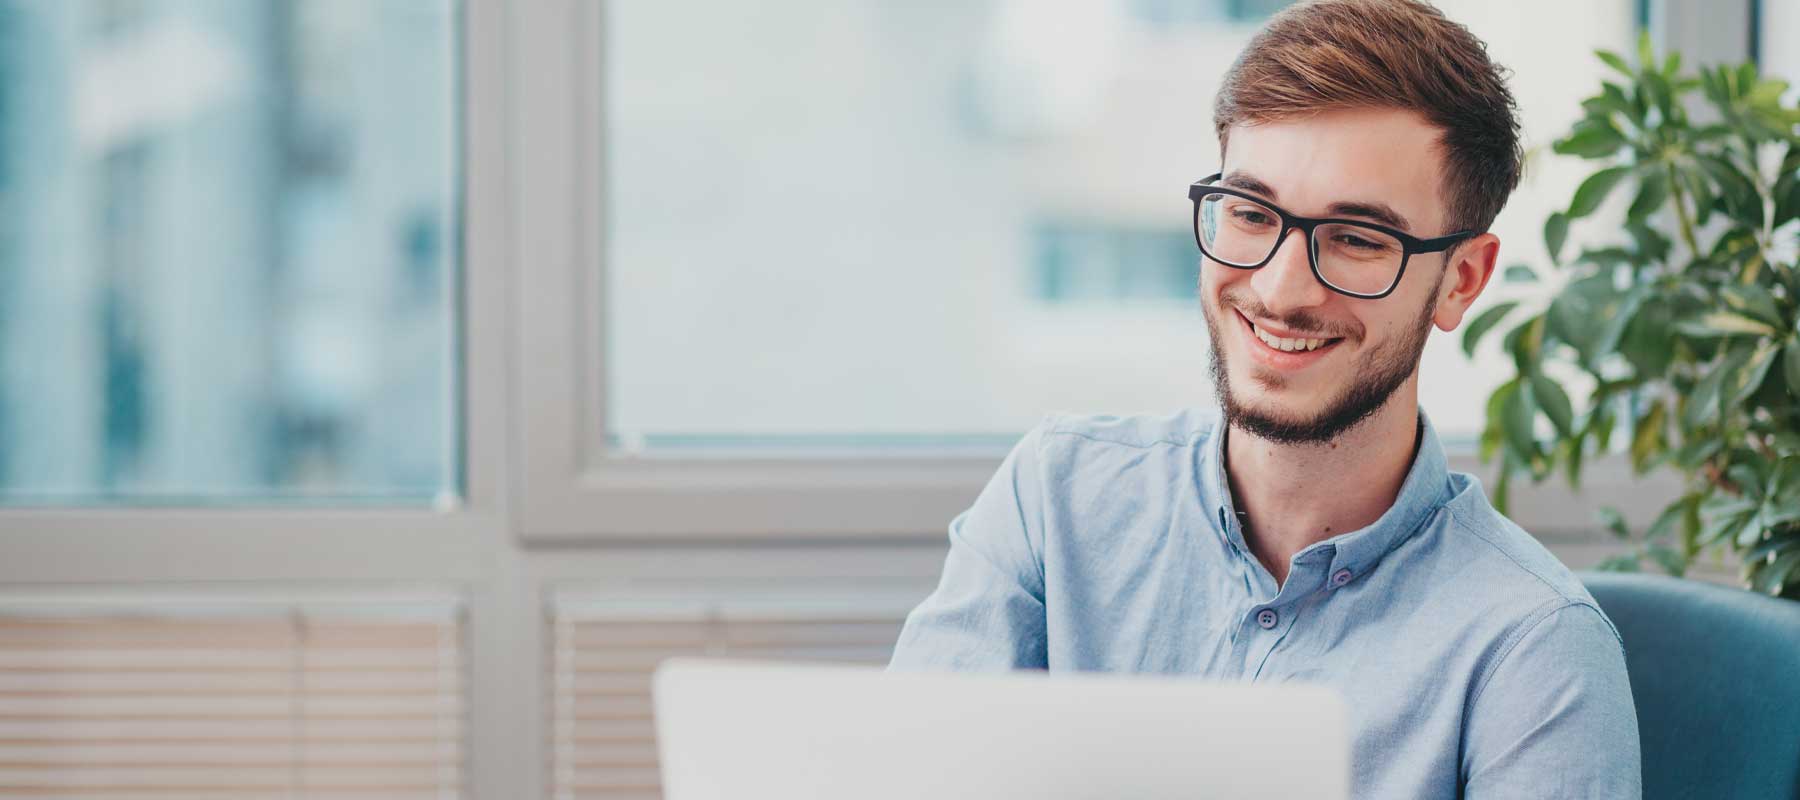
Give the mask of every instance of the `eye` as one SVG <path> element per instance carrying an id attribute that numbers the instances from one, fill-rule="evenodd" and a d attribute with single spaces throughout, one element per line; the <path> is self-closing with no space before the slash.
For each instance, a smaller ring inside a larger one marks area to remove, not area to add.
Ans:
<path id="1" fill-rule="evenodd" d="M 1268 225 L 1274 222 L 1271 213 L 1257 205 L 1244 204 L 1235 206 L 1229 209 L 1229 213 L 1233 219 L 1249 225 Z"/>
<path id="2" fill-rule="evenodd" d="M 1352 232 L 1340 232 L 1333 239 L 1339 244 L 1354 249 L 1374 252 L 1387 249 L 1387 244 L 1360 235 Z"/>

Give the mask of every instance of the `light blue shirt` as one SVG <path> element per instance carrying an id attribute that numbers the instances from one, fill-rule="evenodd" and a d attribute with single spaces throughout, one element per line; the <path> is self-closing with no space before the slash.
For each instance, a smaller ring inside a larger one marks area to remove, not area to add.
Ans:
<path id="1" fill-rule="evenodd" d="M 1636 798 L 1642 792 L 1637 724 L 1620 637 L 1580 581 L 1536 540 L 1492 508 L 1475 477 L 1449 471 L 1440 442 L 1422 413 L 1418 452 L 1393 505 L 1373 525 L 1310 545 L 1294 555 L 1282 586 L 1249 551 L 1234 512 L 1223 464 L 1224 430 L 1216 411 L 1191 410 L 1165 417 L 1048 417 L 1015 447 L 972 506 L 949 523 L 950 549 L 939 586 L 907 617 L 890 668 L 896 670 L 993 670 L 1018 668 L 1183 674 L 1215 680 L 1320 682 L 1337 687 L 1348 701 L 1352 722 L 1352 788 L 1367 798 Z"/>

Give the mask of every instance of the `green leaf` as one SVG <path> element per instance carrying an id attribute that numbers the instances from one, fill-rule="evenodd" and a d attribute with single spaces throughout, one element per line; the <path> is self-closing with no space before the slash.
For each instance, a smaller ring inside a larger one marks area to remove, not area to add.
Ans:
<path id="1" fill-rule="evenodd" d="M 1759 516 L 1763 525 L 1773 528 L 1800 520 L 1800 501 L 1789 500 L 1788 502 L 1769 502 L 1764 505 Z"/>
<path id="2" fill-rule="evenodd" d="M 1604 453 L 1610 449 L 1610 441 L 1612 432 L 1616 424 L 1616 416 L 1609 405 L 1596 401 L 1596 406 L 1591 413 L 1589 424 L 1595 438 L 1597 452 Z"/>
<path id="3" fill-rule="evenodd" d="M 1671 251 L 1672 243 L 1670 238 L 1647 224 L 1642 220 L 1628 220 L 1625 225 L 1625 229 L 1632 239 L 1641 258 L 1647 261 L 1660 261 L 1668 257 Z"/>
<path id="4" fill-rule="evenodd" d="M 1688 194 L 1688 200 L 1693 212 L 1694 224 L 1705 225 L 1710 218 L 1714 205 L 1715 195 L 1710 180 L 1703 171 L 1696 166 L 1688 165 L 1675 168 L 1675 176 L 1679 184 Z"/>
<path id="5" fill-rule="evenodd" d="M 1638 190 L 1627 212 L 1628 219 L 1640 220 L 1661 208 L 1669 196 L 1669 185 L 1667 175 L 1659 170 L 1641 178 Z"/>
<path id="6" fill-rule="evenodd" d="M 1502 279 L 1508 283 L 1537 283 L 1539 279 L 1537 273 L 1528 266 L 1523 264 L 1513 264 L 1504 269 Z"/>
<path id="7" fill-rule="evenodd" d="M 1539 372 L 1533 372 L 1530 379 L 1533 397 L 1549 418 L 1557 431 L 1565 437 L 1573 435 L 1573 414 L 1570 399 L 1562 387 Z"/>
<path id="8" fill-rule="evenodd" d="M 1753 184 L 1737 167 L 1725 158 L 1708 155 L 1696 155 L 1695 162 L 1701 171 L 1712 180 L 1719 190 L 1719 195 L 1725 202 L 1727 212 L 1736 218 L 1744 220 L 1754 225 L 1761 225 L 1762 207 L 1760 198 Z"/>
<path id="9" fill-rule="evenodd" d="M 1671 455 L 1671 461 L 1683 470 L 1692 471 L 1700 469 L 1702 464 L 1716 456 L 1724 447 L 1724 442 L 1716 437 L 1699 437 L 1690 439 Z"/>
<path id="10" fill-rule="evenodd" d="M 1608 303 L 1599 310 L 1607 324 L 1602 325 L 1593 345 L 1596 356 L 1620 350 L 1620 342 L 1624 342 L 1626 329 L 1632 328 L 1652 291 L 1652 286 L 1635 286 L 1620 303 Z M 1663 353 L 1669 353 L 1669 340 L 1666 333 L 1662 333 L 1655 346 Z M 1657 323 L 1652 319 L 1645 324 Z"/>
<path id="11" fill-rule="evenodd" d="M 1666 446 L 1665 420 L 1667 412 L 1663 399 L 1659 398 L 1654 400 L 1643 418 L 1637 421 L 1630 447 L 1631 459 L 1635 470 L 1640 473 L 1644 472 L 1655 458 Z"/>
<path id="12" fill-rule="evenodd" d="M 1639 302 L 1636 296 L 1641 290 L 1623 295 L 1613 285 L 1611 270 L 1599 270 L 1586 277 L 1569 282 L 1555 298 L 1545 313 L 1547 320 L 1546 338 L 1562 341 L 1578 349 L 1580 363 L 1592 369 L 1597 363 L 1597 357 L 1610 351 L 1609 338 L 1616 338 L 1618 331 L 1613 325 L 1623 326 L 1624 322 L 1617 317 L 1633 313 L 1631 306 Z"/>
<path id="13" fill-rule="evenodd" d="M 1671 548 L 1660 544 L 1652 544 L 1648 549 L 1648 553 L 1653 560 L 1664 569 L 1666 574 L 1676 577 L 1683 576 L 1688 566 L 1687 560 L 1682 553 Z"/>
<path id="14" fill-rule="evenodd" d="M 1721 391 L 1732 365 L 1728 361 L 1715 366 L 1701 377 L 1692 391 L 1684 399 L 1682 422 L 1689 427 L 1698 427 L 1708 424 L 1716 418 L 1719 412 Z"/>
<path id="15" fill-rule="evenodd" d="M 1587 433 L 1585 428 L 1576 434 L 1573 439 L 1565 439 L 1562 443 L 1565 455 L 1564 461 L 1566 476 L 1569 485 L 1572 490 L 1580 491 L 1580 476 L 1582 468 L 1585 448 L 1584 444 Z"/>
<path id="16" fill-rule="evenodd" d="M 1511 311 L 1520 304 L 1516 301 L 1504 301 L 1491 306 L 1473 319 L 1465 330 L 1462 341 L 1462 347 L 1466 355 L 1472 357 L 1479 340 Z"/>
<path id="17" fill-rule="evenodd" d="M 1513 355 L 1516 369 L 1521 376 L 1535 372 L 1542 349 L 1542 344 L 1546 327 L 1546 315 L 1540 314 L 1512 329 L 1503 339 L 1503 344 L 1506 350 Z"/>
<path id="18" fill-rule="evenodd" d="M 1514 468 L 1510 451 L 1503 452 L 1502 461 L 1495 484 L 1495 491 L 1491 499 L 1492 506 L 1503 515 L 1507 514 L 1510 498 L 1510 483 Z"/>
<path id="19" fill-rule="evenodd" d="M 1651 541 L 1661 540 L 1668 537 L 1685 518 L 1698 505 L 1699 495 L 1691 494 L 1676 500 L 1665 507 L 1654 522 L 1646 530 L 1645 539 Z"/>
<path id="20" fill-rule="evenodd" d="M 1505 398 L 1501 411 L 1501 424 L 1505 442 L 1513 454 L 1523 463 L 1530 464 L 1540 456 L 1533 429 L 1535 410 L 1530 393 L 1523 384 Z"/>
<path id="21" fill-rule="evenodd" d="M 1758 515 L 1748 515 L 1734 538 L 1734 542 L 1741 548 L 1745 548 L 1754 544 L 1765 535 L 1766 531 Z"/>
<path id="22" fill-rule="evenodd" d="M 1750 357 L 1747 362 L 1732 370 L 1724 387 L 1723 400 L 1728 407 L 1737 407 L 1743 405 L 1762 384 L 1780 348 L 1772 342 L 1764 342 Z"/>
<path id="23" fill-rule="evenodd" d="M 1552 146 L 1554 152 L 1561 155 L 1570 155 L 1590 159 L 1610 157 L 1629 144 L 1624 135 L 1609 121 L 1604 118 L 1590 118 L 1577 122 L 1567 137 L 1555 141 Z"/>
<path id="24" fill-rule="evenodd" d="M 1676 122 L 1685 122 L 1679 114 L 1679 109 L 1674 103 L 1673 88 L 1665 77 L 1656 72 L 1646 70 L 1640 74 L 1641 87 L 1654 105 L 1660 112 L 1666 124 Z M 1646 64 L 1653 63 L 1646 60 Z"/>
<path id="25" fill-rule="evenodd" d="M 1640 556 L 1636 553 L 1607 557 L 1595 566 L 1595 571 L 1612 572 L 1641 572 L 1641 563 Z"/>
<path id="26" fill-rule="evenodd" d="M 1635 74 L 1623 57 L 1616 53 L 1603 49 L 1593 51 L 1597 57 L 1607 65 L 1628 78 L 1635 78 Z"/>
<path id="27" fill-rule="evenodd" d="M 1782 315 L 1773 296 L 1764 287 L 1754 284 L 1731 284 L 1720 288 L 1721 298 L 1732 310 L 1773 326 L 1783 325 Z"/>
<path id="28" fill-rule="evenodd" d="M 1797 569 L 1800 569 L 1800 549 L 1796 549 L 1759 568 L 1753 586 L 1758 591 L 1773 595 L 1779 595 L 1791 578 L 1795 578 Z"/>
<path id="29" fill-rule="evenodd" d="M 1485 415 L 1486 421 L 1480 441 L 1480 457 L 1483 462 L 1490 461 L 1499 449 L 1504 437 L 1504 408 L 1511 395 L 1519 391 L 1521 383 L 1517 377 L 1498 387 L 1491 393 L 1486 404 Z"/>
<path id="30" fill-rule="evenodd" d="M 1598 510 L 1597 515 L 1602 524 L 1619 539 L 1630 539 L 1630 532 L 1621 512 L 1616 507 L 1606 506 Z"/>
<path id="31" fill-rule="evenodd" d="M 1636 44 L 1639 63 L 1647 65 L 1655 63 L 1654 55 L 1648 29 L 1644 28 L 1639 30 L 1639 36 Z"/>
<path id="32" fill-rule="evenodd" d="M 1800 342 L 1790 342 L 1786 347 L 1784 353 L 1784 362 L 1785 375 L 1790 392 L 1796 396 L 1800 396 Z"/>
<path id="33" fill-rule="evenodd" d="M 1597 209 L 1614 187 L 1632 171 L 1631 167 L 1617 166 L 1600 170 L 1587 178 L 1577 189 L 1567 212 L 1569 218 L 1579 218 L 1590 214 Z"/>
<path id="34" fill-rule="evenodd" d="M 1787 82 L 1779 79 L 1772 78 L 1757 81 L 1745 96 L 1746 105 L 1769 108 L 1778 106 L 1781 98 L 1786 93 L 1788 86 Z"/>
<path id="35" fill-rule="evenodd" d="M 1582 101 L 1582 107 L 1590 116 L 1604 119 L 1612 113 L 1623 114 L 1635 124 L 1641 124 L 1641 120 L 1636 116 L 1635 109 L 1621 87 L 1611 82 L 1603 82 L 1601 93 Z"/>
<path id="36" fill-rule="evenodd" d="M 1724 336 L 1744 334 L 1750 334 L 1762 336 L 1776 336 L 1779 332 L 1767 324 L 1752 318 L 1729 312 L 1714 312 L 1702 316 L 1697 319 L 1679 326 L 1686 333 L 1701 336 Z"/>
<path id="37" fill-rule="evenodd" d="M 1547 219 L 1544 228 L 1544 240 L 1552 263 L 1560 263 L 1560 252 L 1565 242 L 1567 236 L 1570 218 L 1561 212 L 1551 214 Z"/>

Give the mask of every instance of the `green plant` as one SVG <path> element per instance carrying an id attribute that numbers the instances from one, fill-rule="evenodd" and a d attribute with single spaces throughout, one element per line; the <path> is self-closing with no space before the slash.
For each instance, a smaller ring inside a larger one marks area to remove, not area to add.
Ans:
<path id="1" fill-rule="evenodd" d="M 1502 345 L 1512 356 L 1516 375 L 1490 394 L 1480 452 L 1484 461 L 1500 460 L 1495 502 L 1504 510 L 1509 483 L 1516 474 L 1541 482 L 1561 468 L 1577 489 L 1585 460 L 1620 446 L 1638 474 L 1669 466 L 1683 473 L 1686 488 L 1645 531 L 1633 533 L 1615 508 L 1601 512 L 1606 526 L 1631 543 L 1630 554 L 1610 559 L 1603 569 L 1637 569 L 1645 558 L 1678 576 L 1701 554 L 1734 547 L 1741 555 L 1747 589 L 1800 599 L 1800 265 L 1795 254 L 1800 231 L 1800 109 L 1783 103 L 1787 82 L 1758 75 L 1754 65 L 1708 67 L 1684 74 L 1677 52 L 1657 61 L 1646 39 L 1640 39 L 1635 67 L 1615 52 L 1596 52 L 1623 79 L 1603 82 L 1599 93 L 1583 101 L 1584 117 L 1553 146 L 1556 153 L 1597 161 L 1602 167 L 1579 185 L 1567 210 L 1549 217 L 1543 233 L 1552 261 L 1569 273 L 1561 290 L 1540 307 L 1500 302 L 1470 321 L 1462 344 L 1470 355 L 1484 334 L 1511 317 Z M 1626 186 L 1634 190 L 1617 239 L 1561 259 L 1570 224 L 1594 213 L 1608 196 Z M 1697 89 L 1706 103 L 1689 102 Z"/>

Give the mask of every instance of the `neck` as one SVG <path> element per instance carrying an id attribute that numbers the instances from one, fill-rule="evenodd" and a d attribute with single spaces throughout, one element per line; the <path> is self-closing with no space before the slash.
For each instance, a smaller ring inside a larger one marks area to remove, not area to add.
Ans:
<path id="1" fill-rule="evenodd" d="M 1398 389 L 1382 408 L 1334 440 L 1317 444 L 1282 444 L 1260 439 L 1235 426 L 1228 428 L 1225 457 L 1227 476 L 1237 509 L 1246 516 L 1245 541 L 1279 585 L 1285 582 L 1291 557 L 1310 544 L 1373 524 L 1393 505 L 1416 454 L 1418 417 L 1415 386 L 1410 382 Z"/>

